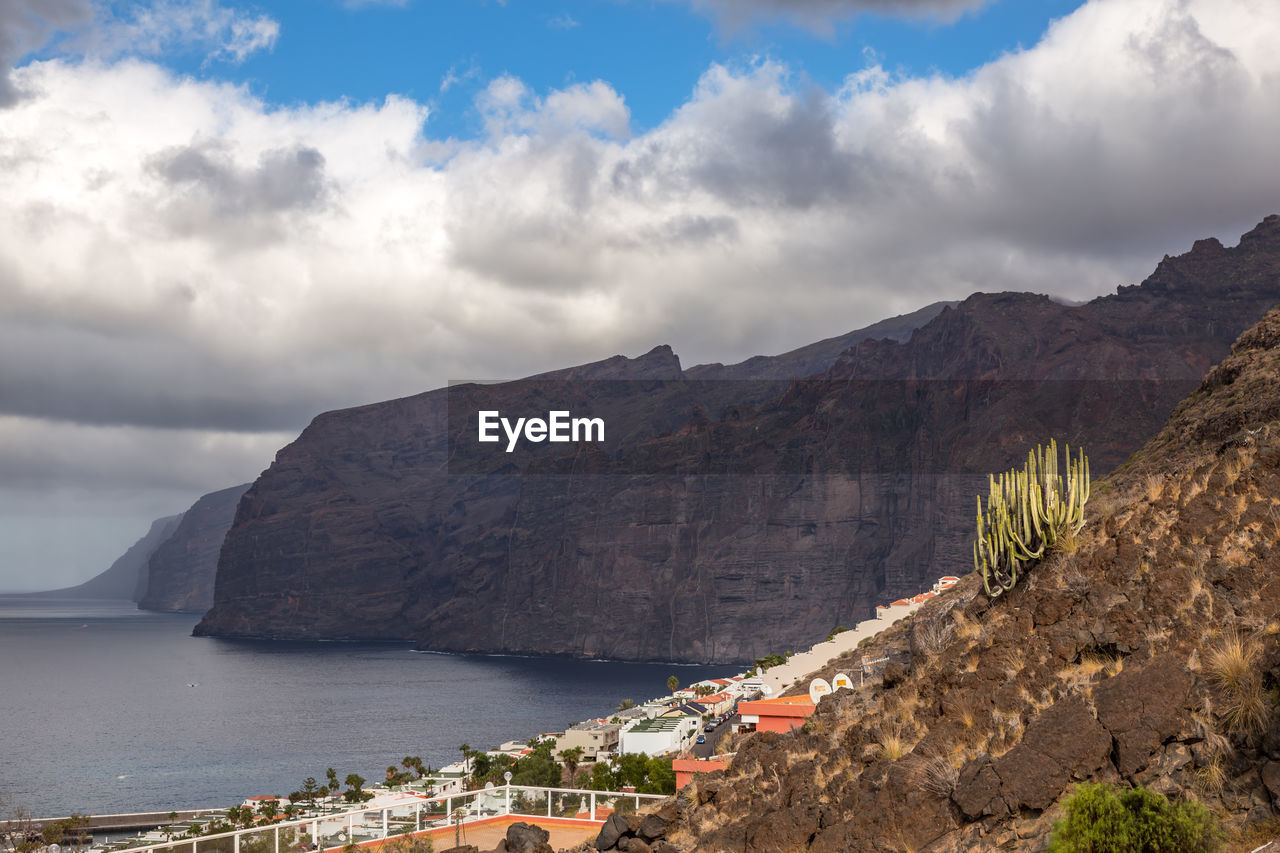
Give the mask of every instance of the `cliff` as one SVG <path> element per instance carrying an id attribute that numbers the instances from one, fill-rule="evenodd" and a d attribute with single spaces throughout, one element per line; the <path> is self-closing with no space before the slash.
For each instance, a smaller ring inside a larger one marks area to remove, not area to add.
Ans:
<path id="1" fill-rule="evenodd" d="M 921 851 L 1042 851 L 1072 785 L 1083 780 L 1145 786 L 1177 799 L 1199 799 L 1224 821 L 1230 850 L 1248 851 L 1275 839 L 1280 807 L 1280 712 L 1274 700 L 1280 676 L 1280 381 L 1280 314 L 1277 308 L 1244 335 L 1146 446 L 1115 474 L 1096 484 L 1075 546 L 1051 554 L 999 600 L 988 600 L 974 574 L 858 651 L 813 675 L 855 672 L 863 656 L 891 661 L 867 687 L 826 697 L 802 730 L 743 735 L 729 769 L 703 777 L 662 807 L 644 827 L 645 848 L 657 851 Z M 615 849 L 615 838 L 605 836 L 600 849 Z"/>
<path id="2" fill-rule="evenodd" d="M 422 648 L 709 662 L 740 661 L 809 643 L 941 573 L 968 565 L 968 531 L 976 487 L 1017 448 L 1050 435 L 1091 447 L 1098 472 L 1121 462 L 1149 436 L 1239 334 L 1280 299 L 1280 217 L 1269 217 L 1234 248 L 1202 240 L 1186 255 L 1165 259 L 1145 282 L 1076 308 L 1028 294 L 976 295 L 941 312 L 904 341 L 861 340 L 816 375 L 784 383 L 756 362 L 736 380 L 728 367 L 691 377 L 667 348 L 524 382 L 446 390 L 319 416 L 251 488 L 241 503 L 220 560 L 215 604 L 196 631 L 221 636 L 416 640 Z M 502 453 L 482 455 L 464 441 L 462 412 L 480 403 L 514 411 L 546 410 L 551 400 L 578 404 L 628 426 L 605 447 L 559 455 L 547 444 L 515 464 Z"/>
<path id="3" fill-rule="evenodd" d="M 173 533 L 182 517 L 182 513 L 153 521 L 148 532 L 136 542 L 107 569 L 84 583 L 72 587 L 31 594 L 38 597 L 69 598 L 112 599 L 139 601 L 145 593 L 148 573 L 148 561 L 156 549 Z"/>
<path id="4" fill-rule="evenodd" d="M 184 513 L 170 535 L 150 554 L 147 563 L 144 592 L 138 599 L 140 609 L 173 612 L 204 612 L 212 603 L 218 556 L 226 533 L 231 525 L 237 503 L 250 484 L 244 484 L 204 495 Z"/>

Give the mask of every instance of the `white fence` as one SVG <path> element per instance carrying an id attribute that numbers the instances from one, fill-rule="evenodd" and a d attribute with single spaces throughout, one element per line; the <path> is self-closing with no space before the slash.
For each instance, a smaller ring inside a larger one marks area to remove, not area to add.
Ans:
<path id="1" fill-rule="evenodd" d="M 609 792 L 509 785 L 370 808 L 363 808 L 210 835 L 202 835 L 122 848 L 134 853 L 298 853 L 329 850 L 433 829 L 460 825 L 497 816 L 547 817 L 591 823 L 602 819 L 602 812 L 638 810 L 643 800 L 662 800 L 667 795 Z"/>

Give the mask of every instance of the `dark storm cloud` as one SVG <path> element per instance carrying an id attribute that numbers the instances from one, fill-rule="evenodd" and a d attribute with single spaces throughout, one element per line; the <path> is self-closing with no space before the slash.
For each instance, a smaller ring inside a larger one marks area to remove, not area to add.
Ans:
<path id="1" fill-rule="evenodd" d="M 0 109 L 13 105 L 21 95 L 10 78 L 10 71 L 20 58 L 42 48 L 58 30 L 84 24 L 92 18 L 94 8 L 89 0 L 4 0 L 0 5 Z"/>

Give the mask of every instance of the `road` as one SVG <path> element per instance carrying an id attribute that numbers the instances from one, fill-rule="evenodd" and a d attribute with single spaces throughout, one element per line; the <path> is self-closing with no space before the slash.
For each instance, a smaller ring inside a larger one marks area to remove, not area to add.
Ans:
<path id="1" fill-rule="evenodd" d="M 715 754 L 716 744 L 724 737 L 730 733 L 733 722 L 737 719 L 736 715 L 730 717 L 722 724 L 706 731 L 706 744 L 695 744 L 693 751 L 694 756 L 700 758 L 707 758 Z"/>

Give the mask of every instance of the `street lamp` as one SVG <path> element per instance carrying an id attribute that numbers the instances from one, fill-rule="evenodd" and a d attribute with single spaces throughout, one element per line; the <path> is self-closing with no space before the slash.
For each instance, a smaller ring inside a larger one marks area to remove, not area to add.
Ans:
<path id="1" fill-rule="evenodd" d="M 512 772 L 509 770 L 503 774 L 506 785 L 506 812 L 509 816 L 511 813 L 511 780 L 513 776 Z"/>

